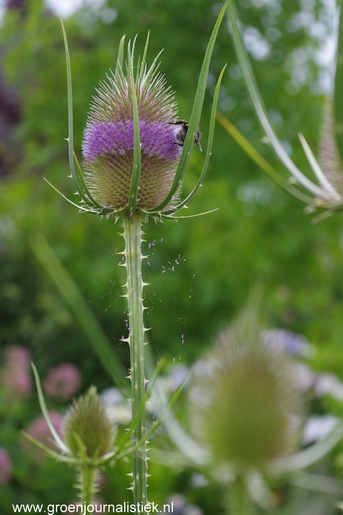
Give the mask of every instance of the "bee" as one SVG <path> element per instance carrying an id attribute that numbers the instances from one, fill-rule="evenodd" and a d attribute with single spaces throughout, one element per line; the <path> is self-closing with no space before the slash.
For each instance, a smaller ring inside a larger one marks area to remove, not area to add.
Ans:
<path id="1" fill-rule="evenodd" d="M 174 122 L 170 122 L 168 123 L 175 126 L 174 132 L 175 138 L 177 145 L 182 146 L 183 146 L 185 141 L 189 125 L 189 122 L 188 122 L 184 120 L 179 120 Z M 199 147 L 200 151 L 202 151 L 200 140 L 201 134 L 199 130 L 197 130 L 195 139 L 194 143 Z"/>

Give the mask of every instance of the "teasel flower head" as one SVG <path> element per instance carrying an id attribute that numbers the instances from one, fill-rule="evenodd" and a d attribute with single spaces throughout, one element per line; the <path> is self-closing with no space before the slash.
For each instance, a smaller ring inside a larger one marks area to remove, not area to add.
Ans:
<path id="1" fill-rule="evenodd" d="M 106 407 L 97 393 L 96 388 L 93 386 L 89 388 L 86 394 L 77 399 L 69 409 L 65 416 L 62 427 L 62 432 L 64 436 L 64 440 L 72 456 L 76 458 L 80 457 L 81 447 L 88 458 L 92 459 L 97 458 L 101 458 L 113 450 L 113 447 L 116 433 L 116 429 L 109 415 Z"/>
<path id="2" fill-rule="evenodd" d="M 220 333 L 215 342 L 214 349 L 197 365 L 195 373 L 195 383 L 191 393 L 191 425 L 197 440 L 208 447 L 212 457 L 212 465 L 225 466 L 236 476 L 243 476 L 252 471 L 263 471 L 270 462 L 286 455 L 292 451 L 297 441 L 303 410 L 302 395 L 295 382 L 295 369 L 289 357 L 282 353 L 279 346 L 266 345 L 261 336 L 261 331 L 245 317 L 236 324 Z"/>
<path id="3" fill-rule="evenodd" d="M 193 189 L 184 200 L 180 199 L 181 185 L 188 166 L 194 142 L 201 148 L 199 127 L 210 61 L 219 27 L 226 9 L 225 4 L 215 25 L 205 54 L 189 123 L 177 119 L 177 107 L 172 90 L 167 86 L 165 78 L 159 71 L 159 54 L 148 68 L 146 61 L 149 35 L 147 39 L 143 55 L 136 63 L 134 58 L 135 40 L 128 43 L 126 57 L 124 61 L 124 36 L 121 40 L 115 70 L 108 73 L 106 79 L 101 82 L 92 101 L 86 124 L 82 146 L 83 168 L 79 164 L 73 148 L 73 124 L 71 68 L 66 35 L 62 24 L 65 45 L 67 69 L 69 131 L 68 132 L 69 164 L 79 203 L 72 202 L 59 192 L 67 200 L 83 212 L 118 217 L 132 217 L 137 211 L 144 217 L 171 217 L 186 205 L 201 185 L 207 169 L 211 153 L 215 122 L 215 117 L 220 85 L 225 67 L 220 74 L 215 91 L 209 127 L 207 145 L 203 168 Z"/>
<path id="4" fill-rule="evenodd" d="M 90 387 L 88 391 L 73 402 L 61 420 L 61 430 L 57 431 L 53 420 L 48 411 L 42 390 L 39 375 L 34 365 L 32 364 L 42 414 L 53 439 L 54 449 L 46 446 L 45 442 L 41 442 L 32 432 L 23 432 L 24 436 L 51 457 L 60 462 L 68 463 L 78 470 L 89 467 L 97 469 L 107 462 L 113 462 L 118 449 L 113 448 L 117 431 L 117 427 L 113 420 L 107 407 L 94 386 Z"/>
<path id="5" fill-rule="evenodd" d="M 85 180 L 91 194 L 98 203 L 114 210 L 122 210 L 128 207 L 132 172 L 134 165 L 134 108 L 133 104 L 135 98 L 138 113 L 141 162 L 141 168 L 136 206 L 143 210 L 153 209 L 162 203 L 171 189 L 182 150 L 175 137 L 178 126 L 174 124 L 177 119 L 177 109 L 173 93 L 166 85 L 165 78 L 159 73 L 156 58 L 150 68 L 138 66 L 135 73 L 132 65 L 133 51 L 129 46 L 128 50 L 129 60 L 123 68 L 119 63 L 114 73 L 107 76 L 107 80 L 101 83 L 91 105 L 83 140 L 83 149 Z M 168 206 L 176 205 L 178 193 L 177 191 Z"/>

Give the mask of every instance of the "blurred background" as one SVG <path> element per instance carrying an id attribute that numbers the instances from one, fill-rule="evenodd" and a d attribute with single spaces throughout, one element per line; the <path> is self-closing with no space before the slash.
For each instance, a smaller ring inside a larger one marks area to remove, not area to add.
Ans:
<path id="1" fill-rule="evenodd" d="M 12 514 L 11 502 L 69 503 L 75 499 L 73 471 L 37 454 L 19 433 L 29 429 L 44 438 L 44 428 L 39 426 L 40 412 L 28 363 L 33 360 L 43 381 L 48 404 L 58 424 L 70 398 L 95 384 L 100 392 L 113 386 L 113 380 L 106 371 L 72 309 L 37 256 L 37 236 L 43 235 L 66 272 L 73 280 L 125 368 L 129 365 L 129 351 L 120 338 L 127 336 L 126 305 L 121 295 L 126 272 L 116 252 L 123 250 L 120 224 L 76 211 L 45 183 L 44 176 L 66 195 L 73 199 L 73 184 L 68 178 L 66 69 L 60 17 L 64 19 L 70 49 L 73 81 L 75 150 L 79 157 L 88 107 L 98 83 L 115 66 L 119 41 L 123 34 L 132 39 L 138 34 L 136 55 L 140 54 L 150 29 L 149 64 L 163 47 L 160 69 L 175 92 L 180 119 L 189 119 L 204 52 L 222 4 L 204 0 L 115 0 L 81 1 L 2 0 L 0 27 L 0 333 L 1 376 L 0 395 L 0 513 Z M 264 284 L 263 316 L 265 328 L 281 328 L 304 336 L 311 344 L 311 352 L 301 359 L 316 377 L 327 377 L 327 387 L 320 393 L 309 387 L 309 417 L 341 417 L 343 369 L 343 227 L 340 213 L 314 226 L 303 205 L 272 184 L 217 123 L 210 165 L 203 186 L 189 205 L 188 214 L 219 208 L 217 212 L 196 219 L 147 223 L 144 271 L 146 282 L 146 324 L 150 327 L 149 340 L 155 362 L 164 356 L 169 367 L 190 366 L 208 349 L 216 336 L 241 310 L 256 279 Z M 302 132 L 314 151 L 319 147 L 324 97 L 331 92 L 335 40 L 336 8 L 335 0 L 240 0 L 237 6 L 254 72 L 267 108 L 279 136 L 296 165 L 310 173 L 296 133 Z M 212 59 L 201 125 L 202 147 L 206 149 L 209 116 L 216 80 L 226 62 L 218 109 L 277 167 L 262 137 L 247 96 L 230 39 L 229 24 L 224 19 Z M 187 467 L 172 468 L 151 462 L 150 499 L 162 503 L 172 495 L 182 495 L 183 513 L 223 513 L 222 492 L 204 472 Z M 333 500 L 340 497 L 343 443 L 318 468 L 331 482 L 325 492 L 316 492 L 285 483 L 273 485 L 280 498 L 274 513 L 311 515 L 336 513 Z M 101 498 L 107 502 L 130 500 L 126 476 L 131 464 L 122 462 L 104 474 Z M 205 156 L 195 147 L 182 189 L 185 194 L 194 186 Z"/>

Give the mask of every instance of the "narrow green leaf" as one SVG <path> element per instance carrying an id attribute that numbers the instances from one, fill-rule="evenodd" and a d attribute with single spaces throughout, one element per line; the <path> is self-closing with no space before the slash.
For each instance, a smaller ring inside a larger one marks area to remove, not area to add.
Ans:
<path id="1" fill-rule="evenodd" d="M 89 199 L 90 200 L 86 201 L 86 202 L 88 206 L 93 208 L 95 207 L 105 211 L 105 208 L 97 202 L 91 194 L 87 186 L 85 181 L 83 172 L 76 155 L 75 151 L 73 150 L 74 161 L 75 161 L 77 168 L 79 176 L 79 180 L 80 180 L 84 190 Z"/>
<path id="2" fill-rule="evenodd" d="M 92 211 L 88 208 L 86 208 L 77 204 L 72 201 L 61 192 L 45 178 L 43 176 L 43 178 L 47 183 L 51 187 L 65 200 L 75 207 L 81 211 L 87 212 L 91 212 Z"/>
<path id="3" fill-rule="evenodd" d="M 70 57 L 67 38 L 62 19 L 61 21 L 62 28 L 65 50 L 66 63 L 67 73 L 67 83 L 68 105 L 68 145 L 69 163 L 71 175 L 77 192 L 83 200 L 87 203 L 87 199 L 79 183 L 75 172 L 73 152 L 73 108 L 72 85 L 71 70 Z"/>
<path id="4" fill-rule="evenodd" d="M 21 431 L 21 434 L 39 448 L 46 453 L 49 457 L 53 458 L 58 461 L 70 464 L 71 465 L 76 465 L 77 463 L 75 459 L 73 458 L 62 455 L 54 451 L 46 446 L 41 442 L 28 433 L 24 431 Z"/>
<path id="5" fill-rule="evenodd" d="M 128 71 L 131 90 L 133 110 L 134 138 L 133 161 L 133 167 L 130 188 L 129 195 L 128 212 L 130 216 L 136 210 L 139 187 L 139 183 L 141 171 L 141 148 L 140 139 L 139 118 L 137 100 L 136 87 L 133 72 L 133 53 L 136 38 L 133 43 L 132 53 L 129 48 L 128 55 Z"/>
<path id="6" fill-rule="evenodd" d="M 41 387 L 40 379 L 35 365 L 32 362 L 31 364 L 34 374 L 35 380 L 38 396 L 38 398 L 41 410 L 44 417 L 51 433 L 58 447 L 65 453 L 70 454 L 68 447 L 64 443 L 61 439 L 54 427 L 50 419 L 50 418 Z"/>
<path id="7" fill-rule="evenodd" d="M 211 35 L 204 58 L 200 74 L 198 84 L 186 138 L 183 147 L 177 171 L 170 192 L 162 203 L 151 211 L 160 211 L 168 204 L 179 187 L 184 177 L 190 158 L 200 121 L 203 104 L 211 58 L 216 39 L 226 8 L 226 4 L 225 3 L 219 15 Z"/>
<path id="8" fill-rule="evenodd" d="M 207 146 L 205 159 L 202 171 L 199 177 L 198 181 L 196 185 L 190 194 L 174 209 L 169 211 L 163 212 L 163 214 L 167 215 L 177 211 L 183 208 L 187 203 L 195 194 L 198 189 L 201 185 L 207 170 L 211 154 L 212 147 L 214 134 L 216 114 L 219 92 L 222 79 L 226 66 L 226 64 L 222 70 L 217 83 L 214 96 L 211 113 L 209 130 Z"/>
<path id="9" fill-rule="evenodd" d="M 336 425 L 334 429 L 325 437 L 304 450 L 286 457 L 277 459 L 272 462 L 268 468 L 268 471 L 272 474 L 285 474 L 290 473 L 309 467 L 325 457 L 343 438 L 343 425 L 341 423 Z"/>
<path id="10" fill-rule="evenodd" d="M 243 135 L 231 122 L 218 111 L 217 114 L 217 118 L 219 122 L 225 129 L 235 140 L 252 160 L 276 182 L 292 195 L 296 197 L 309 205 L 318 206 L 318 203 L 311 197 L 307 195 L 290 184 L 267 162 Z"/>
<path id="11" fill-rule="evenodd" d="M 341 484 L 338 478 L 336 478 L 325 475 L 311 473 L 307 472 L 299 471 L 290 477 L 290 483 L 298 487 L 318 493 L 323 493 L 327 495 L 333 496 L 336 498 L 341 497 L 342 491 Z"/>
<path id="12" fill-rule="evenodd" d="M 127 454 L 133 452 L 141 447 L 152 435 L 160 426 L 168 413 L 174 405 L 181 393 L 184 385 L 192 374 L 193 370 L 190 370 L 182 382 L 178 387 L 175 392 L 172 398 L 159 419 L 155 422 L 149 431 L 145 434 L 143 438 L 131 447 L 129 447 L 117 455 L 116 458 L 117 459 L 127 456 Z"/>
<path id="13" fill-rule="evenodd" d="M 188 219 L 206 215 L 217 211 L 220 209 L 218 208 L 217 208 L 204 212 L 196 213 L 192 215 L 179 216 L 167 215 L 161 214 L 162 218 L 167 218 L 176 220 L 181 219 Z"/>
<path id="14" fill-rule="evenodd" d="M 34 253 L 65 301 L 69 306 L 85 333 L 95 353 L 99 358 L 104 368 L 117 386 L 123 391 L 127 391 L 127 382 L 126 375 L 121 364 L 93 313 L 89 308 L 76 284 L 72 279 L 43 235 L 37 234 L 30 241 Z"/>
<path id="15" fill-rule="evenodd" d="M 184 430 L 170 409 L 168 409 L 168 399 L 165 392 L 162 388 L 158 388 L 158 390 L 155 390 L 159 404 L 161 407 L 160 411 L 164 414 L 164 427 L 171 440 L 172 440 L 183 456 L 186 456 L 188 460 L 199 465 L 208 465 L 209 461 L 209 453 L 203 448 L 198 445 Z M 145 351 L 145 360 L 148 377 L 153 376 L 154 364 L 155 362 L 151 352 L 150 346 L 146 346 Z"/>
<path id="16" fill-rule="evenodd" d="M 242 75 L 257 116 L 271 146 L 279 160 L 301 185 L 309 191 L 315 196 L 322 199 L 330 199 L 330 194 L 326 191 L 319 187 L 307 178 L 296 166 L 290 158 L 278 139 L 270 122 L 260 93 L 254 76 L 248 55 L 246 51 L 238 24 L 234 0 L 228 0 L 228 15 L 231 23 L 233 40 Z"/>
<path id="17" fill-rule="evenodd" d="M 338 35 L 337 56 L 335 78 L 334 101 L 335 136 L 341 160 L 343 161 L 343 97 L 342 93 L 343 89 L 343 5 L 341 0 L 340 4 L 339 25 Z"/>

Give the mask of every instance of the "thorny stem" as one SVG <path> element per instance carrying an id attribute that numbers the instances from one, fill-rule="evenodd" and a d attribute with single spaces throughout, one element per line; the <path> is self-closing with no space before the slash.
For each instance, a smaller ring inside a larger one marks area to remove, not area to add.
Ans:
<path id="1" fill-rule="evenodd" d="M 96 468 L 92 466 L 86 466 L 82 467 L 80 472 L 81 486 L 81 500 L 82 506 L 90 506 L 93 502 L 96 474 Z"/>
<path id="2" fill-rule="evenodd" d="M 228 496 L 228 514 L 233 515 L 254 515 L 255 513 L 254 507 L 251 499 L 245 485 L 243 478 L 237 476 L 233 481 L 230 486 L 230 490 Z"/>
<path id="3" fill-rule="evenodd" d="M 131 218 L 125 217 L 123 222 L 124 230 L 126 266 L 127 270 L 127 295 L 129 310 L 129 332 L 130 360 L 131 397 L 132 407 L 132 421 L 138 416 L 138 421 L 133 431 L 133 438 L 134 442 L 140 441 L 145 435 L 145 407 L 144 403 L 145 393 L 144 352 L 144 331 L 143 314 L 144 310 L 143 301 L 143 284 L 141 267 L 142 259 L 141 249 L 142 239 L 142 217 L 135 213 Z M 133 453 L 132 486 L 134 503 L 142 503 L 143 506 L 147 504 L 147 468 L 146 447 L 145 443 Z"/>

